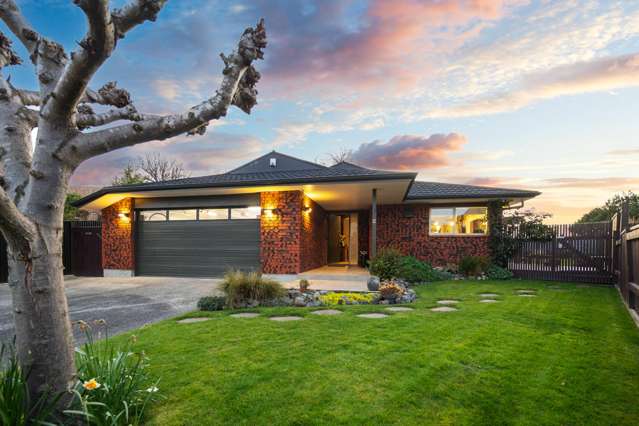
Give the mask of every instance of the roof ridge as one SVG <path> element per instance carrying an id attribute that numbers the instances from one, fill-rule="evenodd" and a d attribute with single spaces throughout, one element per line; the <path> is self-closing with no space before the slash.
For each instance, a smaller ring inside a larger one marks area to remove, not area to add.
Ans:
<path id="1" fill-rule="evenodd" d="M 273 150 L 272 151 L 251 160 L 245 163 L 222 174 L 231 174 L 238 170 L 248 166 L 252 163 L 256 162 L 270 155 L 276 154 L 291 159 L 309 164 L 315 167 L 322 168 L 326 169 L 327 167 L 320 164 L 309 161 Z M 241 172 L 237 174 L 242 174 Z"/>

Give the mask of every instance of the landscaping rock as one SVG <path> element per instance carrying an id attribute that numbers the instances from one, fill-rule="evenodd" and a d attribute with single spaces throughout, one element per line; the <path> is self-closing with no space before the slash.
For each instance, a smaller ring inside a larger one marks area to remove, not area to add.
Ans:
<path id="1" fill-rule="evenodd" d="M 211 318 L 185 318 L 187 319 L 183 319 L 176 322 L 180 324 L 185 324 L 202 322 L 211 320 Z"/>
<path id="2" fill-rule="evenodd" d="M 460 302 L 458 301 L 460 300 L 449 299 L 445 299 L 447 300 L 439 300 L 438 299 L 437 304 L 444 305 L 454 305 Z"/>
<path id="3" fill-rule="evenodd" d="M 319 310 L 311 312 L 311 314 L 320 315 L 338 315 L 343 313 L 342 311 L 330 309 L 322 309 L 324 310 Z"/>
<path id="4" fill-rule="evenodd" d="M 269 319 L 273 321 L 284 322 L 302 320 L 303 318 L 304 317 L 296 316 L 280 316 L 278 317 L 270 317 Z"/>
<path id="5" fill-rule="evenodd" d="M 440 306 L 442 307 L 431 308 L 431 311 L 436 312 L 448 312 L 457 311 L 457 309 L 453 307 L 445 306 Z"/>
<path id="6" fill-rule="evenodd" d="M 493 299 L 483 299 L 479 301 L 481 302 L 479 303 L 496 303 L 500 301 Z"/>
<path id="7" fill-rule="evenodd" d="M 518 296 L 523 297 L 537 297 L 537 295 L 535 294 L 521 293 L 519 294 L 518 295 Z"/>
<path id="8" fill-rule="evenodd" d="M 481 298 L 482 297 L 486 297 L 490 298 L 494 297 L 498 297 L 499 295 L 495 293 L 480 293 Z"/>
<path id="9" fill-rule="evenodd" d="M 388 317 L 388 315 L 381 313 L 369 313 L 367 314 L 361 314 L 357 315 L 358 317 L 365 318 L 371 318 L 373 319 L 384 318 Z"/>
<path id="10" fill-rule="evenodd" d="M 367 285 L 367 287 L 369 291 L 378 291 L 380 286 L 380 281 L 379 277 L 375 276 L 371 276 L 368 280 Z"/>
<path id="11" fill-rule="evenodd" d="M 407 312 L 415 310 L 413 308 L 405 307 L 389 307 L 384 309 L 388 310 L 386 311 L 397 312 Z"/>
<path id="12" fill-rule="evenodd" d="M 255 313 L 243 312 L 245 313 L 240 313 L 228 315 L 231 317 L 236 318 L 254 318 L 260 316 L 260 314 L 259 313 Z"/>

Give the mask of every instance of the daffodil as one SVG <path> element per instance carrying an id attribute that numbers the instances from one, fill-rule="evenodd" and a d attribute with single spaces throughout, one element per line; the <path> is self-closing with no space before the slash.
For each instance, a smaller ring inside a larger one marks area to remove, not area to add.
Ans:
<path id="1" fill-rule="evenodd" d="M 97 379 L 92 379 L 88 381 L 85 381 L 83 384 L 84 389 L 91 391 L 92 390 L 98 389 L 101 385 L 100 383 L 95 380 Z"/>

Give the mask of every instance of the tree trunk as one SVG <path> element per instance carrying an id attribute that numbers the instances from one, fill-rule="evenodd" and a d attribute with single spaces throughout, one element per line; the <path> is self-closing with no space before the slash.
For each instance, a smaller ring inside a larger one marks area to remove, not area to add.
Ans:
<path id="1" fill-rule="evenodd" d="M 31 246 L 31 259 L 24 259 L 23 255 L 16 257 L 14 253 L 10 253 L 9 266 L 9 282 L 12 292 L 16 333 L 17 352 L 21 365 L 30 373 L 28 383 L 31 394 L 36 396 L 48 390 L 58 393 L 69 390 L 74 385 L 76 377 L 72 331 L 68 313 L 68 307 L 64 288 L 62 258 L 61 254 L 62 240 L 61 232 L 40 229 L 41 233 L 51 232 L 49 236 L 39 237 Z M 50 251 L 46 249 L 45 239 L 60 241 Z M 69 398 L 61 398 L 65 402 Z"/>

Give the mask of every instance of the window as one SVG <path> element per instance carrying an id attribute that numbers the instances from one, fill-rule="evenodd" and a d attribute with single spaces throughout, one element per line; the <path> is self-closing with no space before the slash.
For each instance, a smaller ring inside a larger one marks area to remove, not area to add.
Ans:
<path id="1" fill-rule="evenodd" d="M 487 232 L 487 207 L 456 207 L 454 208 L 432 208 L 430 211 L 430 235 L 485 235 Z"/>
<path id="2" fill-rule="evenodd" d="M 231 208 L 231 219 L 259 219 L 261 212 L 261 208 L 257 206 L 251 206 L 253 207 L 235 208 Z"/>
<path id="3" fill-rule="evenodd" d="M 190 210 L 169 210 L 169 221 L 175 221 L 196 220 L 197 218 L 197 212 L 194 208 Z"/>
<path id="4" fill-rule="evenodd" d="M 140 211 L 138 217 L 140 221 L 167 221 L 167 210 L 146 210 L 144 211 Z"/>
<path id="5" fill-rule="evenodd" d="M 229 212 L 228 208 L 214 208 L 210 209 L 199 209 L 199 220 L 227 220 L 229 217 Z"/>

